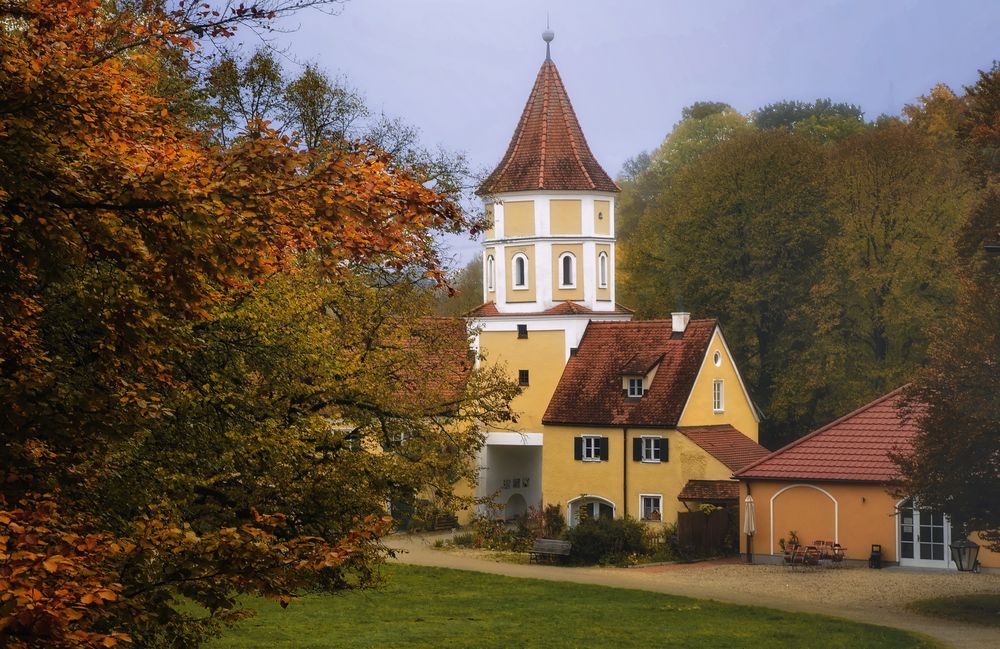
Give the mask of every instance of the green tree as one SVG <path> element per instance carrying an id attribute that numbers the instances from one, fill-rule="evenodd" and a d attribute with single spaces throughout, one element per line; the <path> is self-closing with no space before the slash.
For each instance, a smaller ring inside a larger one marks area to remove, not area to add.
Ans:
<path id="1" fill-rule="evenodd" d="M 442 315 L 449 316 L 460 316 L 481 305 L 483 301 L 483 259 L 481 253 L 463 267 L 452 274 L 448 279 L 450 286 L 446 289 L 440 289 L 437 295 L 437 312 Z"/>
<path id="2" fill-rule="evenodd" d="M 644 256 L 632 254 L 642 245 L 637 239 L 637 231 L 645 220 L 655 219 L 661 196 L 665 194 L 683 169 L 708 150 L 749 129 L 746 118 L 724 104 L 699 102 L 684 110 L 685 116 L 652 154 L 638 156 L 633 164 L 626 167 L 627 176 L 620 179 L 622 192 L 616 203 L 616 235 L 619 241 L 618 265 L 621 300 L 630 305 L 637 305 L 653 297 L 643 282 L 628 280 L 629 275 L 634 272 L 644 274 L 646 260 Z"/>
<path id="3" fill-rule="evenodd" d="M 816 331 L 807 346 L 788 358 L 768 415 L 793 426 L 785 431 L 783 442 L 908 381 L 925 362 L 929 329 L 948 315 L 954 304 L 954 237 L 973 196 L 955 151 L 914 127 L 895 120 L 851 137 L 835 146 L 827 172 L 830 197 L 829 208 L 837 226 L 823 254 L 821 277 L 811 290 L 807 303 L 795 313 L 800 326 Z"/>
<path id="4" fill-rule="evenodd" d="M 834 103 L 829 99 L 818 99 L 813 102 L 789 101 L 776 102 L 759 109 L 752 114 L 752 123 L 756 128 L 765 129 L 786 128 L 818 142 L 827 143 L 836 142 L 864 130 L 865 126 L 863 112 L 859 106 L 845 103 Z"/>
<path id="5" fill-rule="evenodd" d="M 760 405 L 767 410 L 775 384 L 785 365 L 787 354 L 805 345 L 811 332 L 794 329 L 789 316 L 806 300 L 819 274 L 819 263 L 827 238 L 832 231 L 822 151 L 810 142 L 783 130 L 741 132 L 705 152 L 683 169 L 660 197 L 654 211 L 650 209 L 632 242 L 628 260 L 628 283 L 643 290 L 635 306 L 640 317 L 663 317 L 680 303 L 698 317 L 719 317 L 732 347 Z"/>

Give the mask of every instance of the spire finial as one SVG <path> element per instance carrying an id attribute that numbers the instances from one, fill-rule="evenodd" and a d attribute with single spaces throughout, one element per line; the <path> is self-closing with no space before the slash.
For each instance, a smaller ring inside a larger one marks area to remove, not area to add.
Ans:
<path id="1" fill-rule="evenodd" d="M 551 61 L 550 46 L 551 41 L 553 40 L 555 36 L 554 32 L 550 29 L 549 24 L 549 17 L 547 12 L 546 21 L 546 30 L 542 33 L 542 37 L 546 44 L 546 61 Z"/>

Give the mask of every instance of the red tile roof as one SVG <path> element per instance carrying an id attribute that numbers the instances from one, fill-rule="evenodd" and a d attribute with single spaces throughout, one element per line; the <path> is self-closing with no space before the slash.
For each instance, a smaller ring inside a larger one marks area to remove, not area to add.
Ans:
<path id="1" fill-rule="evenodd" d="M 542 65 L 506 153 L 500 163 L 479 188 L 479 194 L 537 190 L 576 190 L 606 192 L 617 192 L 621 190 L 599 164 L 590 150 L 555 65 L 552 61 L 546 60 Z"/>
<path id="2" fill-rule="evenodd" d="M 411 325 L 408 335 L 399 341 L 400 351 L 394 357 L 388 373 L 395 406 L 416 415 L 436 415 L 453 410 L 462 399 L 474 366 L 474 358 L 469 348 L 470 336 L 465 321 L 461 318 L 427 317 L 418 320 Z"/>
<path id="3" fill-rule="evenodd" d="M 689 480 L 679 493 L 677 499 L 681 501 L 712 502 L 733 501 L 738 502 L 739 496 L 739 483 L 734 480 Z"/>
<path id="4" fill-rule="evenodd" d="M 633 322 L 590 322 L 579 345 L 577 353 L 570 358 L 543 418 L 544 424 L 675 427 L 691 390 L 717 323 L 715 319 L 690 321 L 682 337 L 673 338 L 671 320 L 652 320 Z M 642 349 L 644 354 L 664 356 L 646 393 L 642 398 L 628 398 L 623 394 L 622 377 L 637 351 Z"/>
<path id="5" fill-rule="evenodd" d="M 731 470 L 736 471 L 769 455 L 769 451 L 730 425 L 720 425 L 693 427 L 681 427 L 677 430 L 717 459 Z"/>
<path id="6" fill-rule="evenodd" d="M 546 310 L 539 312 L 501 312 L 493 302 L 486 303 L 466 313 L 464 317 L 475 318 L 502 316 L 537 316 L 560 315 L 605 315 L 609 314 L 616 315 L 633 314 L 632 310 L 618 304 L 615 305 L 615 309 L 611 311 L 597 311 L 571 301 L 564 301 Z"/>
<path id="7" fill-rule="evenodd" d="M 916 432 L 916 423 L 899 410 L 903 388 L 899 388 L 780 449 L 735 474 L 739 478 L 756 478 L 786 480 L 810 480 L 890 483 L 898 478 L 898 470 L 889 455 L 894 452 L 907 453 L 912 450 L 912 441 Z"/>

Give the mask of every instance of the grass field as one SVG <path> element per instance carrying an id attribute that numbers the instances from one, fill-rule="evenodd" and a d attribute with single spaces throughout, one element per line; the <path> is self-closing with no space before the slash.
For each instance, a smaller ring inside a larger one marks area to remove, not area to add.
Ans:
<path id="1" fill-rule="evenodd" d="M 909 606 L 919 614 L 942 618 L 958 622 L 970 623 L 1000 628 L 1000 594 L 978 594 L 936 598 L 917 601 Z"/>
<path id="2" fill-rule="evenodd" d="M 519 579 L 470 572 L 394 565 L 386 570 L 387 584 L 382 591 L 308 597 L 283 610 L 270 602 L 257 602 L 258 616 L 244 622 L 210 646 L 214 649 L 281 649 L 397 647 L 467 647 L 507 649 L 514 647 L 674 647 L 715 649 L 749 647 L 938 649 L 940 644 L 902 631 L 807 614 L 797 614 L 637 591 L 547 581 Z"/>

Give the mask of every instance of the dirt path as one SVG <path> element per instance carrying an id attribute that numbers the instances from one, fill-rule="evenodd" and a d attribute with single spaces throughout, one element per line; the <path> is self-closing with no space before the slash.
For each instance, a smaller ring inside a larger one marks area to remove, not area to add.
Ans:
<path id="1" fill-rule="evenodd" d="M 509 576 L 627 588 L 785 610 L 823 614 L 871 624 L 895 627 L 932 636 L 957 649 L 1000 649 L 1000 631 L 918 616 L 905 609 L 905 604 L 912 600 L 941 595 L 981 592 L 1000 592 L 1000 575 L 975 575 L 894 569 L 875 571 L 849 568 L 791 571 L 781 566 L 745 565 L 728 561 L 644 568 L 565 567 L 508 563 L 434 549 L 431 543 L 445 535 L 399 536 L 390 538 L 388 545 L 402 551 L 396 561 L 410 564 L 475 571 Z"/>

